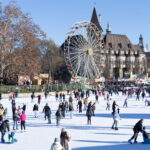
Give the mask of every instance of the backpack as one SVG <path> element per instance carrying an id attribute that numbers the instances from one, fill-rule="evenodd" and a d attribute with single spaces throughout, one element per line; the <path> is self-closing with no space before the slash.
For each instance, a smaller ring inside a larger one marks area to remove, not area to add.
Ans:
<path id="1" fill-rule="evenodd" d="M 3 114 L 3 111 L 0 107 L 0 116 L 4 115 Z"/>

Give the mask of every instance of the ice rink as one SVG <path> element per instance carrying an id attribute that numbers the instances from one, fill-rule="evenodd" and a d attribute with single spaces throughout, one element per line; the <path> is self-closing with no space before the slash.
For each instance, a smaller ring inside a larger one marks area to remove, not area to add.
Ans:
<path id="1" fill-rule="evenodd" d="M 4 144 L 0 143 L 0 150 L 50 150 L 50 147 L 53 142 L 55 137 L 60 137 L 61 128 L 65 128 L 68 132 L 71 137 L 70 145 L 73 150 L 146 150 L 150 149 L 150 145 L 142 144 L 141 143 L 143 141 L 142 134 L 140 133 L 137 141 L 140 143 L 135 144 L 130 144 L 126 141 L 133 135 L 133 127 L 138 120 L 142 118 L 144 119 L 144 125 L 150 133 L 150 106 L 145 106 L 144 100 L 136 101 L 134 96 L 128 100 L 128 108 L 123 108 L 124 99 L 128 97 L 121 94 L 112 96 L 111 105 L 114 100 L 120 107 L 120 112 L 121 120 L 119 120 L 119 130 L 115 130 L 111 129 L 113 121 L 111 114 L 112 110 L 106 110 L 106 105 L 107 101 L 101 96 L 99 98 L 99 102 L 100 103 L 96 104 L 95 116 L 92 117 L 92 125 L 87 125 L 87 118 L 84 111 L 80 114 L 78 113 L 76 100 L 73 101 L 74 107 L 74 114 L 72 120 L 67 112 L 65 119 L 61 119 L 60 123 L 60 127 L 56 126 L 55 112 L 58 107 L 59 103 L 56 102 L 54 93 L 51 93 L 46 100 L 44 97 L 44 95 L 42 92 L 42 98 L 40 106 L 39 117 L 35 119 L 33 112 L 33 105 L 38 102 L 36 97 L 33 103 L 31 103 L 31 99 L 29 95 L 29 97 L 20 98 L 16 98 L 16 105 L 22 107 L 23 103 L 27 104 L 26 116 L 27 114 L 26 127 L 26 132 L 21 132 L 19 123 L 19 130 L 16 131 L 15 137 L 19 142 L 12 144 Z M 45 120 L 42 111 L 47 102 L 51 108 L 52 112 L 52 124 L 48 124 Z M 4 105 L 3 106 L 8 108 L 8 115 L 7 117 L 10 121 L 10 127 L 12 131 L 12 126 L 13 122 L 12 120 L 11 105 L 11 101 L 9 101 L 7 97 L 0 102 Z M 91 94 L 87 101 L 95 102 L 95 96 Z M 8 132 L 5 136 L 7 142 L 7 138 Z M 69 96 L 65 96 L 67 101 Z"/>

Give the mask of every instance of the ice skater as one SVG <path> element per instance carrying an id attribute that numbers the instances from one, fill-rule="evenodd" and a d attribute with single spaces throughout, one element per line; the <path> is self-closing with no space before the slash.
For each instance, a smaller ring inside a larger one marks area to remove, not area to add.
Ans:
<path id="1" fill-rule="evenodd" d="M 113 117 L 114 123 L 113 121 L 112 129 L 118 130 L 118 122 L 120 118 L 120 116 L 118 112 L 116 111 L 115 110 Z"/>
<path id="2" fill-rule="evenodd" d="M 139 132 L 143 132 L 143 123 L 144 119 L 142 119 L 138 121 L 135 125 L 133 129 L 134 133 L 132 137 L 127 141 L 132 144 L 132 140 L 134 140 L 134 143 L 137 143 L 137 139 L 138 135 Z"/>
<path id="3" fill-rule="evenodd" d="M 123 107 L 128 107 L 128 103 L 126 102 L 128 102 L 128 98 L 125 98 L 124 102 Z"/>

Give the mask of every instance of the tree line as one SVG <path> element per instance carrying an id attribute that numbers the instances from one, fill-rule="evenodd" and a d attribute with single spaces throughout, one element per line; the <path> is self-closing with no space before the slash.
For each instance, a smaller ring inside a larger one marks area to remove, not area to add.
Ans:
<path id="1" fill-rule="evenodd" d="M 7 6 L 3 6 L 0 2 L 0 82 L 4 84 L 16 84 L 18 81 L 18 76 L 25 75 L 29 76 L 32 80 L 34 76 L 38 76 L 41 73 L 49 73 L 49 80 L 58 80 L 63 81 L 63 71 L 61 71 L 61 68 L 65 67 L 64 57 L 61 57 L 60 52 L 61 48 L 55 44 L 54 40 L 48 40 L 43 30 L 36 24 L 33 21 L 29 14 L 22 12 L 21 8 L 19 8 L 15 2 L 10 2 Z"/>

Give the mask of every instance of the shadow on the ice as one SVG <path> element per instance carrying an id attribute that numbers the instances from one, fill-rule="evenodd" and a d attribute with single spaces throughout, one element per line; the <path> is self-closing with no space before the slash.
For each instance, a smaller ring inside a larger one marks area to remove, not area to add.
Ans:
<path id="1" fill-rule="evenodd" d="M 97 129 L 102 130 L 100 129 L 105 130 L 107 130 L 111 128 L 109 127 L 104 127 L 96 126 L 92 126 L 84 125 L 76 126 L 70 125 L 72 126 L 67 125 L 63 125 L 64 128 L 69 129 L 82 130 L 99 130 Z"/>
<path id="2" fill-rule="evenodd" d="M 26 127 L 48 127 L 52 126 L 50 127 L 55 126 L 56 128 L 56 124 L 54 123 L 55 124 L 51 123 L 52 124 L 46 123 L 32 123 L 34 122 L 30 123 L 28 122 L 27 124 L 26 122 Z"/>
<path id="3" fill-rule="evenodd" d="M 103 141 L 89 140 L 75 140 L 73 141 L 81 142 L 94 143 L 114 143 L 112 144 L 121 143 L 128 143 L 125 141 L 119 141 L 121 142 L 117 141 Z"/>
<path id="4" fill-rule="evenodd" d="M 123 119 L 138 119 L 142 118 L 145 119 L 149 119 L 149 114 L 143 114 L 131 113 L 133 114 L 127 113 L 120 113 L 120 117 Z M 95 114 L 94 118 L 95 117 L 101 117 L 112 118 L 112 114 Z"/>
<path id="5" fill-rule="evenodd" d="M 99 146 L 95 146 L 81 147 L 71 149 L 73 150 L 130 150 L 128 149 L 132 150 L 136 150 L 149 149 L 149 145 L 138 143 L 140 144 L 129 144 L 126 142 L 121 142 L 119 143 L 117 143 L 120 145 L 109 145 Z M 121 143 L 124 143 L 123 144 L 119 144 Z M 108 141 L 103 141 L 106 142 Z M 112 143 L 114 143 L 113 141 Z M 109 144 L 109 141 L 108 142 Z"/>
<path id="6" fill-rule="evenodd" d="M 69 129 L 82 130 L 107 130 L 107 131 L 111 129 L 111 126 L 98 126 L 86 125 L 82 124 L 84 125 L 76 126 L 72 125 L 70 126 L 66 125 L 62 125 L 64 128 Z M 134 126 L 128 127 L 121 126 L 120 125 L 119 130 L 122 129 L 132 129 L 133 127 Z M 111 130 L 114 131 L 116 130 Z"/>
<path id="7" fill-rule="evenodd" d="M 108 133 L 94 133 L 96 134 L 109 135 L 131 135 L 131 134 L 119 133 L 110 133 L 106 132 Z"/>

